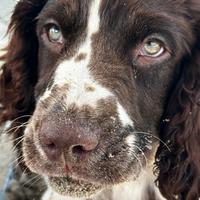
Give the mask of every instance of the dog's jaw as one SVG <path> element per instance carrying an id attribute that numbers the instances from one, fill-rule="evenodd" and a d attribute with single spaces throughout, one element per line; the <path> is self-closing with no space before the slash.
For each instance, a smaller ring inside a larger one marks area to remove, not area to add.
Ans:
<path id="1" fill-rule="evenodd" d="M 98 192 L 94 195 L 89 197 L 90 198 L 84 198 L 72 197 L 60 195 L 54 191 L 49 186 L 45 194 L 43 195 L 42 200 L 94 200 L 133 200 L 133 197 L 137 198 L 137 200 L 166 200 L 161 194 L 155 184 L 155 180 L 156 178 L 153 174 L 153 164 L 152 166 L 148 166 L 141 174 L 141 175 L 137 180 L 123 183 L 112 187 L 113 188 L 106 188 Z"/>

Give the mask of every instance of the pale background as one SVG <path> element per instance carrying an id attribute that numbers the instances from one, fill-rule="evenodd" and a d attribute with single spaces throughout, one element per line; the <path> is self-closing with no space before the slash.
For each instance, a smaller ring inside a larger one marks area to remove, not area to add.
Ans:
<path id="1" fill-rule="evenodd" d="M 8 139 L 3 135 L 2 134 L 3 131 L 0 129 L 0 136 L 1 134 L 0 141 L 0 190 L 2 189 L 4 181 L 5 181 L 5 177 L 8 171 L 8 163 L 11 163 L 11 161 L 10 161 L 13 154 L 13 153 L 11 150 L 10 143 Z M 0 0 L 0 49 L 2 49 L 5 45 L 7 42 L 7 37 L 5 37 L 5 35 L 8 23 L 14 6 L 16 2 L 16 0 Z M 0 56 L 2 53 L 2 51 L 0 51 Z M 0 67 L 2 65 L 1 61 L 0 63 Z"/>
<path id="2" fill-rule="evenodd" d="M 6 28 L 7 25 L 11 14 L 13 9 L 13 7 L 15 4 L 16 0 L 0 0 L 0 45 L 2 45 L 3 39 L 2 39 L 5 34 Z"/>

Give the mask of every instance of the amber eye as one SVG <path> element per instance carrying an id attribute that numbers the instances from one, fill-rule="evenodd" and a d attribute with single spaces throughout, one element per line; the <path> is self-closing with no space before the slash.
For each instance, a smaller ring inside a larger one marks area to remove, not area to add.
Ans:
<path id="1" fill-rule="evenodd" d="M 51 25 L 50 27 L 49 25 L 48 32 L 48 37 L 51 42 L 57 43 L 61 43 L 63 42 L 63 38 L 62 33 L 60 29 L 57 25 Z"/>
<path id="2" fill-rule="evenodd" d="M 163 46 L 160 42 L 156 41 L 149 41 L 145 43 L 141 49 L 141 55 L 152 57 L 158 57 L 163 54 L 163 53 L 165 50 Z"/>

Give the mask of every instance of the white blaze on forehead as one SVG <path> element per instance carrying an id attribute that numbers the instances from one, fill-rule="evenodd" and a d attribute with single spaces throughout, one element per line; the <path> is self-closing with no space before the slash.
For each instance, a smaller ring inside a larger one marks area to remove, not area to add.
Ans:
<path id="1" fill-rule="evenodd" d="M 97 107 L 96 106 L 99 100 L 115 96 L 108 89 L 100 85 L 98 81 L 92 76 L 89 70 L 89 65 L 91 61 L 93 52 L 92 41 L 93 35 L 99 31 L 100 21 L 99 11 L 101 4 L 101 0 L 93 0 L 90 6 L 88 20 L 87 31 L 87 35 L 85 41 L 81 45 L 78 50 L 75 56 L 69 60 L 66 60 L 59 64 L 55 72 L 54 81 L 52 88 L 56 86 L 60 88 L 67 85 L 66 97 L 65 102 L 66 106 L 73 104 L 79 107 L 84 105 L 88 105 L 93 107 Z M 133 126 L 133 123 L 129 116 L 123 107 L 117 102 L 117 112 L 120 120 L 123 126 L 127 126 L 128 125 Z M 47 90 L 41 98 L 41 100 L 45 100 L 47 98 L 51 95 L 51 90 Z M 86 58 L 78 61 L 78 63 L 76 59 L 80 54 L 85 54 Z M 86 86 L 93 88 L 92 91 L 86 91 Z"/>
<path id="2" fill-rule="evenodd" d="M 97 33 L 99 29 L 100 19 L 99 13 L 100 5 L 101 0 L 93 0 L 90 10 L 90 14 L 89 14 L 87 30 L 87 36 L 86 40 L 80 48 L 78 54 L 82 53 L 83 52 L 88 52 L 86 53 L 90 55 L 87 56 L 87 61 L 90 61 L 90 58 L 92 50 L 92 38 L 93 34 Z"/>
<path id="3" fill-rule="evenodd" d="M 75 56 L 69 60 L 66 60 L 59 64 L 55 73 L 54 82 L 52 89 L 54 86 L 61 87 L 67 84 L 68 88 L 68 91 L 66 91 L 67 96 L 66 99 L 66 104 L 68 105 L 73 103 L 78 106 L 87 105 L 93 106 L 95 107 L 98 100 L 106 98 L 110 96 L 113 96 L 111 92 L 107 89 L 101 86 L 92 76 L 88 68 L 92 57 L 92 40 L 93 34 L 97 33 L 99 29 L 99 25 L 100 21 L 99 11 L 101 3 L 101 0 L 93 0 L 91 4 L 89 13 L 87 29 L 87 35 L 85 40 L 78 50 Z M 81 60 L 78 63 L 76 60 L 77 56 L 82 53 L 86 54 L 86 58 Z M 41 99 L 43 100 L 47 98 L 52 92 L 46 91 Z M 95 89 L 91 92 L 86 91 L 86 85 Z"/>
<path id="4" fill-rule="evenodd" d="M 54 84 L 60 86 L 62 86 L 66 84 L 72 84 L 78 82 L 83 82 L 85 78 L 90 79 L 91 79 L 88 68 L 87 68 L 91 60 L 92 48 L 92 38 L 93 34 L 97 33 L 99 29 L 99 24 L 100 20 L 99 13 L 100 1 L 102 0 L 94 0 L 91 5 L 90 12 L 88 19 L 87 34 L 86 40 L 84 42 L 80 47 L 77 54 L 71 59 L 63 62 L 59 65 L 55 73 Z M 76 62 L 76 57 L 82 53 L 86 54 L 86 59 L 79 61 L 81 62 Z"/>
<path id="5" fill-rule="evenodd" d="M 132 126 L 134 125 L 132 120 L 130 118 L 128 114 L 124 108 L 118 103 L 117 106 L 117 110 L 119 118 L 121 122 L 124 127 L 129 125 L 130 126 L 134 127 Z"/>

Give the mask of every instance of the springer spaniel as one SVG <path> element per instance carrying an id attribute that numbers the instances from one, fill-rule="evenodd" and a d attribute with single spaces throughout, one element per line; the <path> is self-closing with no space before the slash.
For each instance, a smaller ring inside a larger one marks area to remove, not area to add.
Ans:
<path id="1" fill-rule="evenodd" d="M 10 40 L 5 53 L 1 58 L 5 63 L 2 68 L 0 82 L 0 101 L 3 105 L 0 120 L 2 124 L 8 120 L 12 121 L 11 129 L 18 152 L 19 167 L 29 174 L 36 173 L 44 180 L 47 188 L 41 199 L 46 200 L 69 200 L 73 199 L 112 200 L 175 200 L 198 200 L 200 195 L 200 0 L 20 0 L 16 6 L 9 25 Z"/>

